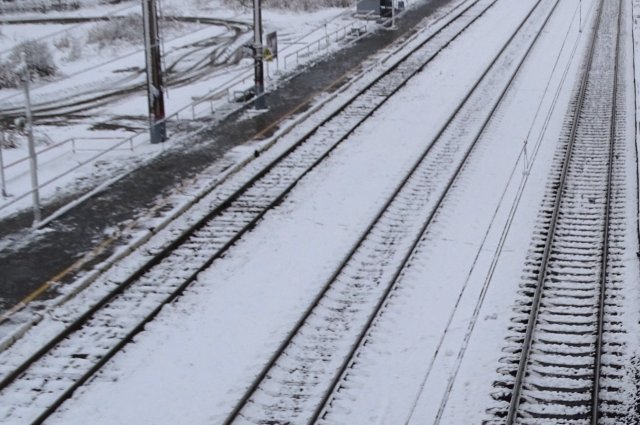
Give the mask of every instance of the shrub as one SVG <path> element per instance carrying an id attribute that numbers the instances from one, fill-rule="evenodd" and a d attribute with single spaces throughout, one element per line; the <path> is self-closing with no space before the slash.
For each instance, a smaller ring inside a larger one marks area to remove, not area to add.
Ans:
<path id="1" fill-rule="evenodd" d="M 70 61 L 74 61 L 79 59 L 82 55 L 82 46 L 79 40 L 75 37 L 69 34 L 65 34 L 58 38 L 53 41 L 53 45 L 60 51 L 64 54 L 66 51 L 66 57 L 62 60 Z"/>
<path id="2" fill-rule="evenodd" d="M 14 67 L 10 64 L 6 62 L 0 62 L 0 89 L 7 88 L 14 88 L 18 86 L 20 81 L 19 76 L 16 72 Z"/>
<path id="3" fill-rule="evenodd" d="M 25 54 L 26 61 L 32 77 L 46 77 L 55 75 L 57 71 L 57 67 L 47 44 L 43 41 L 31 40 L 27 40 L 14 47 L 9 57 L 9 65 L 13 67 L 15 73 L 17 73 L 22 63 L 22 54 Z"/>
<path id="4" fill-rule="evenodd" d="M 88 43 L 97 44 L 102 48 L 112 45 L 118 42 L 141 43 L 143 38 L 142 23 L 142 18 L 140 14 L 133 14 L 122 17 L 115 17 L 108 21 L 96 24 L 88 33 Z"/>
<path id="5" fill-rule="evenodd" d="M 69 61 L 74 61 L 80 59 L 82 55 L 82 46 L 80 42 L 77 38 L 72 38 L 71 40 L 71 44 L 69 48 L 68 54 L 66 59 Z"/>
<path id="6" fill-rule="evenodd" d="M 2 144 L 2 148 L 5 149 L 13 149 L 17 148 L 21 145 L 20 141 L 20 137 L 16 132 L 16 131 L 11 130 L 7 130 L 5 129 L 4 139 L 4 143 Z M 0 142 L 2 142 L 1 138 Z"/>
<path id="7" fill-rule="evenodd" d="M 64 34 L 64 35 L 58 38 L 53 41 L 53 45 L 58 49 L 61 50 L 65 49 L 69 47 L 71 43 L 70 38 L 68 34 Z"/>

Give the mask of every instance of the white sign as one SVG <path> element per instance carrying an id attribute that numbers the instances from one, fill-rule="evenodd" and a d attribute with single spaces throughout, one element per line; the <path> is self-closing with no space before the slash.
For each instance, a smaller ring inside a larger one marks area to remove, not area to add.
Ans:
<path id="1" fill-rule="evenodd" d="M 266 35 L 266 48 L 264 56 L 266 60 L 271 60 L 278 56 L 278 49 L 277 32 L 272 32 Z"/>

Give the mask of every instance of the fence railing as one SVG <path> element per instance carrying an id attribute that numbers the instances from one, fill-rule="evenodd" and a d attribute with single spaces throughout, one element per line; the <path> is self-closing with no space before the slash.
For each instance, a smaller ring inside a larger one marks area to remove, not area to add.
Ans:
<path id="1" fill-rule="evenodd" d="M 77 145 L 79 141 L 117 140 L 121 140 L 121 138 L 109 137 L 89 137 L 77 138 L 70 138 L 63 141 L 47 145 L 46 147 L 38 150 L 36 150 L 36 155 L 39 157 L 53 150 L 67 145 L 71 145 L 71 152 L 75 154 L 80 151 L 104 151 L 104 149 L 96 149 L 78 148 Z M 29 161 L 30 157 L 29 156 L 25 156 L 4 165 L 3 169 L 6 173 L 9 169 L 18 165 Z M 133 151 L 133 143 L 130 141 L 129 150 Z"/>
<path id="2" fill-rule="evenodd" d="M 271 64 L 275 62 L 275 72 L 288 71 L 295 56 L 295 67 L 299 66 L 301 58 L 307 58 L 314 53 L 326 51 L 331 47 L 331 43 L 337 43 L 348 38 L 353 42 L 361 38 L 368 32 L 369 22 L 351 22 L 329 33 L 316 40 L 307 43 L 303 46 L 283 56 L 287 49 L 279 53 L 284 58 L 281 62 L 278 57 L 273 61 L 265 63 L 265 75 L 267 82 L 271 79 Z M 213 103 L 224 96 L 228 102 L 240 102 L 253 99 L 247 92 L 253 88 L 253 66 L 248 66 L 246 71 L 237 76 L 231 78 L 213 90 L 205 94 L 198 99 L 168 116 L 167 120 L 174 118 L 179 119 L 181 115 L 185 117 L 185 111 L 189 111 L 192 119 L 196 119 L 198 115 L 198 107 L 205 105 L 205 113 L 212 113 L 215 109 Z"/>
<path id="3" fill-rule="evenodd" d="M 10 200 L 0 206 L 1 211 L 32 195 L 36 190 L 41 191 L 62 178 L 85 166 L 94 162 L 107 154 L 126 146 L 131 150 L 140 145 L 149 141 L 147 133 L 138 133 L 125 139 L 107 138 L 85 138 L 81 139 L 75 138 L 69 139 L 59 143 L 55 146 L 48 147 L 38 152 L 38 155 L 42 153 L 70 143 L 75 154 L 79 151 L 96 151 L 99 152 L 83 160 L 79 161 L 72 167 L 48 179 L 36 188 L 32 188 L 27 192 L 10 197 Z M 78 149 L 76 143 L 80 140 L 116 140 L 115 144 L 105 149 Z M 25 157 L 4 166 L 1 174 L 3 180 L 2 184 L 4 189 L 8 191 L 5 173 L 7 169 L 18 164 L 29 160 L 29 157 Z"/>

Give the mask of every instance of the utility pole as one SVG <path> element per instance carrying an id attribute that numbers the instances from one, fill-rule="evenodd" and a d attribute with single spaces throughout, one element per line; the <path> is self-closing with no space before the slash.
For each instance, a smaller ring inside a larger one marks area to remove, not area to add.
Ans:
<path id="1" fill-rule="evenodd" d="M 37 158 L 35 150 L 35 146 L 33 132 L 33 124 L 31 103 L 29 86 L 30 76 L 30 72 L 26 56 L 24 52 L 22 54 L 22 60 L 24 68 L 24 83 L 25 101 L 26 129 L 28 140 L 28 147 L 30 162 L 30 168 L 34 218 L 34 226 L 41 221 L 41 211 L 40 204 L 39 187 L 37 171 Z"/>
<path id="2" fill-rule="evenodd" d="M 262 33 L 261 2 L 261 0 L 254 0 L 254 52 L 255 66 L 254 64 L 255 72 L 255 109 L 263 109 L 267 107 L 262 96 L 264 93 L 264 81 L 263 58 Z"/>
<path id="3" fill-rule="evenodd" d="M 156 0 L 142 0 L 145 43 L 145 52 L 148 94 L 149 112 L 149 119 L 151 143 L 160 143 L 166 141 L 166 125 L 164 121 L 165 114 L 161 64 L 160 41 L 158 26 L 158 18 L 156 4 Z"/>

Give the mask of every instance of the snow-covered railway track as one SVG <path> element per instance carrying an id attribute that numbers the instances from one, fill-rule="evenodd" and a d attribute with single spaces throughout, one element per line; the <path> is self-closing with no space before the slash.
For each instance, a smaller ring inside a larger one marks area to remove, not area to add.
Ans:
<path id="1" fill-rule="evenodd" d="M 511 365 L 502 372 L 509 377 L 497 384 L 506 390 L 499 398 L 509 402 L 505 409 L 494 412 L 497 424 L 587 424 L 622 423 L 624 402 L 620 378 L 623 372 L 621 310 L 621 274 L 618 270 L 624 251 L 625 212 L 623 200 L 617 197 L 616 186 L 624 183 L 623 137 L 617 136 L 617 126 L 624 112 L 618 88 L 622 1 L 601 1 L 573 117 L 569 124 L 567 141 L 556 154 L 554 175 L 548 187 L 531 258 L 527 266 L 522 287 L 523 298 L 513 321 L 511 343 L 507 350 Z"/>
<path id="2" fill-rule="evenodd" d="M 483 134 L 558 4 L 555 0 L 541 0 L 535 5 L 431 143 L 329 280 L 266 364 L 227 418 L 224 425 L 280 423 L 312 424 L 322 420 L 345 383 L 346 375 L 358 358 L 357 354 L 377 317 L 381 314 L 405 270 L 411 266 L 413 253 L 434 220 L 449 191 L 471 157 Z"/>
<path id="3" fill-rule="evenodd" d="M 274 160 L 246 184 L 224 195 L 218 207 L 159 252 L 132 275 L 113 285 L 114 289 L 97 303 L 69 320 L 69 326 L 25 359 L 3 356 L 0 365 L 0 403 L 7 408 L 0 413 L 2 423 L 40 424 L 118 352 L 158 314 L 162 307 L 184 292 L 202 270 L 206 269 L 270 210 L 279 203 L 302 178 L 320 163 L 361 124 L 428 63 L 490 8 L 496 0 L 477 0 L 466 3 L 446 16 L 443 26 L 423 42 L 409 51 L 392 67 L 364 88 L 347 104 L 303 137 L 300 141 Z"/>

